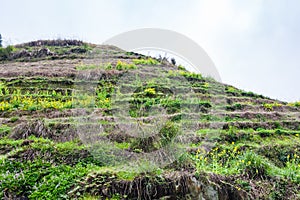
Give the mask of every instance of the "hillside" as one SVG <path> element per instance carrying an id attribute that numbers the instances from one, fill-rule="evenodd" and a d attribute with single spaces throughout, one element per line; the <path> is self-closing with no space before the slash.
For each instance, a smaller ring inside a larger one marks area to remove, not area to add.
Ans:
<path id="1" fill-rule="evenodd" d="M 300 103 L 291 103 L 283 102 L 217 82 L 211 78 L 206 78 L 198 74 L 188 72 L 181 66 L 175 66 L 165 60 L 159 60 L 131 52 L 126 52 L 114 46 L 90 44 L 75 40 L 34 41 L 3 49 L 0 53 L 0 198 L 5 199 L 300 199 L 300 114 Z"/>

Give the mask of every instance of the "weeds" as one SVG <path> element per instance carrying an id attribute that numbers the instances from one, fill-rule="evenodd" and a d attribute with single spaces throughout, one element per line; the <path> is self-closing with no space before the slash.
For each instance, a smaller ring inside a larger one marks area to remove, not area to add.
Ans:
<path id="1" fill-rule="evenodd" d="M 129 64 L 121 61 L 119 60 L 116 65 L 115 68 L 118 70 L 124 70 L 137 69 L 137 66 L 133 64 Z"/>
<path id="2" fill-rule="evenodd" d="M 134 64 L 129 64 L 125 62 L 118 60 L 115 66 L 114 66 L 110 63 L 108 63 L 104 65 L 97 65 L 93 64 L 87 65 L 78 65 L 76 68 L 76 70 L 81 71 L 88 70 L 103 69 L 110 70 L 114 69 L 119 70 L 128 70 L 137 69 L 137 66 Z"/>
<path id="3" fill-rule="evenodd" d="M 133 59 L 133 63 L 137 65 L 156 65 L 160 64 L 160 62 L 152 58 L 147 58 L 149 59 Z"/>
<path id="4" fill-rule="evenodd" d="M 288 154 L 286 159 L 287 159 L 286 165 L 282 170 L 281 168 L 281 173 L 284 177 L 289 179 L 296 183 L 300 184 L 300 156 L 296 153 L 297 151 L 297 149 L 296 149 L 294 154 Z"/>
<path id="5" fill-rule="evenodd" d="M 67 191 L 75 182 L 76 184 L 76 179 L 80 178 L 87 174 L 91 169 L 83 166 L 79 164 L 73 167 L 66 165 L 53 166 L 53 165 L 42 160 L 36 160 L 33 162 L 18 162 L 12 161 L 4 162 L 2 159 L 0 162 L 1 169 L 0 178 L 1 182 L 0 187 L 0 197 L 9 196 L 27 196 L 33 199 L 54 199 L 67 198 Z"/>
<path id="6" fill-rule="evenodd" d="M 296 102 L 288 103 L 288 106 L 296 107 L 300 107 L 300 101 Z"/>
<path id="7" fill-rule="evenodd" d="M 263 105 L 263 106 L 266 110 L 271 111 L 276 107 L 282 107 L 282 104 L 278 103 L 272 103 L 270 104 L 266 103 L 264 104 Z"/>
<path id="8" fill-rule="evenodd" d="M 242 174 L 251 178 L 265 178 L 269 173 L 270 169 L 270 165 L 268 161 L 255 153 L 251 151 L 240 152 L 241 146 L 237 145 L 233 142 L 229 149 L 217 147 L 206 153 L 204 150 L 199 149 L 196 154 L 193 158 L 196 163 L 196 167 L 198 171 L 206 171 L 213 172 L 219 174 L 226 174 L 224 175 L 233 174 Z"/>
<path id="9" fill-rule="evenodd" d="M 16 89 L 10 92 L 4 84 L 1 84 L 2 90 L 0 90 L 0 97 L 5 97 L 3 101 L 0 101 L 0 111 L 8 111 L 17 110 L 32 111 L 50 109 L 62 110 L 63 109 L 69 109 L 75 107 L 90 107 L 105 108 L 109 108 L 111 104 L 108 91 L 104 90 L 100 90 L 93 96 L 82 94 L 69 96 L 67 91 L 63 94 L 62 92 L 56 92 L 55 90 L 49 91 L 37 91 L 37 93 L 30 93 L 29 91 L 22 93 L 20 89 Z M 114 91 L 111 88 L 110 91 Z"/>
<path id="10" fill-rule="evenodd" d="M 202 80 L 203 78 L 201 74 L 193 73 L 195 72 L 190 72 L 183 70 L 179 70 L 175 71 L 173 70 L 169 70 L 168 73 L 169 76 L 174 77 L 178 76 L 182 76 L 188 79 L 190 78 L 191 80 L 191 78 L 194 79 Z"/>
<path id="11" fill-rule="evenodd" d="M 230 94 L 235 95 L 239 93 L 240 91 L 236 88 L 231 86 L 227 86 L 225 89 L 226 92 Z"/>
<path id="12" fill-rule="evenodd" d="M 4 124 L 3 124 L 1 125 L 0 126 L 0 138 L 1 138 L 9 134 L 11 130 L 11 127 L 8 126 Z"/>
<path id="13" fill-rule="evenodd" d="M 246 176 L 251 179 L 260 178 L 262 179 L 267 177 L 269 175 L 270 167 L 269 162 L 265 159 L 251 151 L 248 151 L 244 153 L 241 158 L 241 163 L 239 166 L 240 170 L 244 170 L 243 171 L 242 173 Z"/>

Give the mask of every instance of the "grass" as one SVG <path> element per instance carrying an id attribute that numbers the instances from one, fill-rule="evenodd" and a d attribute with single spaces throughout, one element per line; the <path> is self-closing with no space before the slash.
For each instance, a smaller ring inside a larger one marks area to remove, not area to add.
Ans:
<path id="1" fill-rule="evenodd" d="M 89 70 L 102 69 L 110 70 L 115 69 L 120 71 L 123 70 L 130 70 L 137 69 L 137 66 L 135 64 L 131 64 L 124 62 L 120 60 L 118 60 L 116 64 L 114 66 L 110 63 L 108 63 L 104 65 L 99 65 L 91 64 L 87 65 L 83 64 L 76 66 L 76 70 L 81 71 Z"/>
<path id="2" fill-rule="evenodd" d="M 229 86 L 225 88 L 226 92 L 230 94 L 234 94 L 232 95 L 239 93 L 240 92 L 237 88 L 230 86 Z"/>
<path id="3" fill-rule="evenodd" d="M 8 135 L 10 133 L 11 129 L 12 128 L 4 124 L 3 124 L 1 125 L 0 126 L 0 138 L 2 138 L 4 136 Z"/>
<path id="4" fill-rule="evenodd" d="M 77 65 L 76 69 L 78 74 L 100 69 L 103 74 L 100 80 L 86 82 L 69 77 L 58 78 L 52 77 L 0 77 L 0 153 L 0 197 L 39 199 L 66 199 L 76 197 L 80 199 L 125 199 L 130 197 L 121 195 L 123 190 L 117 189 L 112 193 L 109 187 L 114 183 L 128 183 L 128 189 L 138 180 L 142 186 L 145 180 L 146 186 L 139 191 L 152 192 L 151 188 L 159 187 L 158 192 L 167 189 L 159 188 L 160 184 L 178 184 L 179 191 L 182 186 L 180 177 L 186 173 L 197 181 L 204 181 L 197 176 L 204 173 L 210 185 L 217 185 L 222 190 L 236 194 L 241 191 L 253 195 L 258 191 L 267 199 L 285 198 L 296 199 L 292 195 L 300 184 L 299 165 L 300 132 L 297 123 L 298 119 L 291 116 L 298 111 L 299 102 L 286 104 L 268 100 L 263 96 L 241 90 L 232 86 L 224 85 L 199 74 L 189 72 L 181 66 L 173 70 L 153 58 L 131 59 L 118 57 L 121 51 L 108 62 L 100 65 L 96 63 Z M 126 130 L 118 130 L 118 123 L 114 115 L 114 111 L 121 108 L 125 101 L 130 103 L 130 120 L 138 118 L 142 124 L 149 124 L 154 115 L 150 110 L 160 105 L 167 111 L 163 114 L 167 122 L 158 132 L 150 137 L 141 138 L 128 136 Z M 137 88 L 133 95 L 129 95 L 116 86 L 120 77 L 125 72 L 138 74 L 144 69 L 155 65 L 152 70 L 159 68 L 175 81 L 180 90 L 193 89 L 194 93 L 186 98 L 184 93 L 177 96 L 172 94 L 172 87 L 162 85 L 169 80 L 153 80 L 145 82 L 142 77 L 133 83 L 124 84 L 125 88 Z M 84 124 L 101 126 L 104 130 L 96 136 L 111 140 L 114 148 L 107 142 L 100 143 L 94 147 L 83 145 L 76 134 L 76 127 L 80 118 L 78 111 L 86 111 L 89 117 L 101 118 L 96 122 L 91 120 Z M 187 150 L 169 165 L 161 167 L 159 163 L 144 159 L 139 162 L 123 163 L 125 156 L 137 155 L 142 157 L 168 145 L 177 144 L 179 139 L 181 143 L 177 146 Z M 76 46 L 70 47 L 49 47 L 50 50 L 62 56 Z M 89 93 L 83 89 L 73 87 L 80 84 L 96 84 L 95 91 Z M 123 98 L 114 106 L 113 96 L 115 92 Z M 184 124 L 191 124 L 196 131 L 181 129 Z M 182 86 L 180 77 L 185 77 L 190 85 Z M 276 109 L 287 106 L 291 108 L 288 114 L 284 109 Z M 105 191 L 106 195 L 100 196 L 95 193 Z M 199 118 L 192 120 L 194 114 L 199 114 Z M 35 51 L 35 48 L 28 47 L 28 51 Z M 200 108 L 193 114 L 193 107 Z M 177 192 L 168 186 L 172 194 Z M 253 199 L 265 199 L 254 195 Z M 119 156 L 114 151 L 125 153 Z M 43 120 L 44 125 L 35 122 Z M 267 189 L 274 190 L 267 194 Z M 157 177 L 158 181 L 150 182 Z M 80 46 L 87 49 L 91 47 Z M 21 130 L 17 132 L 16 126 Z M 206 129 L 201 127 L 211 127 Z"/>
<path id="5" fill-rule="evenodd" d="M 32 93 L 28 91 L 26 93 L 22 93 L 20 89 L 9 91 L 7 87 L 3 83 L 0 85 L 2 88 L 0 95 L 0 98 L 6 99 L 0 102 L 0 111 L 11 111 L 15 110 L 34 111 L 39 110 L 54 109 L 59 110 L 68 109 L 76 107 L 87 107 L 110 108 L 110 101 L 109 94 L 107 90 L 100 90 L 96 92 L 95 96 L 91 96 L 84 93 L 86 92 L 79 93 L 78 95 L 69 96 L 67 92 L 56 92 L 55 90 L 49 91 L 39 91 Z M 114 92 L 111 88 L 109 92 Z"/>
<path id="6" fill-rule="evenodd" d="M 187 79 L 190 78 L 201 80 L 203 80 L 203 78 L 201 74 L 193 73 L 195 72 L 190 72 L 183 70 L 169 70 L 168 72 L 168 76 L 173 77 L 179 76 L 187 78 Z"/>
<path id="7" fill-rule="evenodd" d="M 250 179 L 268 179 L 269 176 L 276 176 L 280 175 L 282 178 L 286 178 L 298 184 L 300 183 L 300 178 L 299 174 L 300 162 L 299 155 L 296 153 L 287 156 L 287 160 L 284 168 L 279 168 L 274 165 L 267 159 L 251 150 L 241 151 L 242 147 L 241 144 L 235 144 L 234 142 L 229 146 L 222 146 L 213 148 L 210 152 L 206 152 L 203 150 L 199 149 L 196 154 L 192 156 L 192 160 L 196 163 L 196 168 L 199 173 L 204 171 L 207 172 L 212 172 L 216 174 L 226 175 L 230 175 L 241 174 L 245 176 Z"/>
<path id="8" fill-rule="evenodd" d="M 84 64 L 76 66 L 76 70 L 83 71 L 83 70 L 87 70 L 100 69 L 104 67 L 101 65 L 92 65 L 94 64 L 88 65 L 82 65 Z"/>
<path id="9" fill-rule="evenodd" d="M 25 195 L 32 199 L 52 199 L 67 198 L 67 192 L 74 183 L 76 183 L 76 179 L 78 179 L 86 175 L 90 171 L 92 170 L 93 166 L 83 166 L 80 164 L 73 166 L 63 165 L 55 166 L 42 160 L 36 160 L 32 162 L 23 162 L 7 161 L 1 160 L 0 163 L 1 169 L 0 178 L 1 182 L 0 187 L 0 197 L 9 194 L 13 196 L 21 196 Z"/>
<path id="10" fill-rule="evenodd" d="M 149 59 L 133 59 L 133 63 L 137 65 L 157 65 L 161 63 L 157 60 L 152 58 L 147 58 Z"/>

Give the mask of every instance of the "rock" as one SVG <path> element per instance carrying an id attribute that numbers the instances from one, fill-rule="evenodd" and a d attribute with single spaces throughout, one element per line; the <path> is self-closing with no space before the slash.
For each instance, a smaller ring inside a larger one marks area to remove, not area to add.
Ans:
<path id="1" fill-rule="evenodd" d="M 40 49 L 35 52 L 34 53 L 33 57 L 39 57 L 37 58 L 42 57 L 51 56 L 55 55 L 55 53 L 50 51 L 48 48 L 42 48 Z"/>
<path id="2" fill-rule="evenodd" d="M 12 58 L 15 59 L 24 58 L 28 58 L 32 56 L 31 52 L 29 52 L 26 50 L 21 50 L 21 51 L 14 53 L 13 52 Z"/>
<path id="3" fill-rule="evenodd" d="M 78 48 L 72 48 L 70 51 L 70 53 L 80 53 L 78 54 L 82 53 L 86 53 L 88 51 L 86 49 L 81 47 L 76 47 Z"/>

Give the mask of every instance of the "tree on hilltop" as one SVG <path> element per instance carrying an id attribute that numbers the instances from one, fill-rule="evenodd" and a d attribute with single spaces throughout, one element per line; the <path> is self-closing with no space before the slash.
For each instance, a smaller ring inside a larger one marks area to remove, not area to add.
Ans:
<path id="1" fill-rule="evenodd" d="M 2 47 L 2 37 L 0 33 L 0 47 Z"/>

